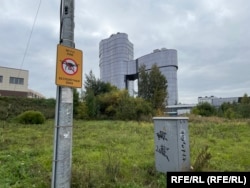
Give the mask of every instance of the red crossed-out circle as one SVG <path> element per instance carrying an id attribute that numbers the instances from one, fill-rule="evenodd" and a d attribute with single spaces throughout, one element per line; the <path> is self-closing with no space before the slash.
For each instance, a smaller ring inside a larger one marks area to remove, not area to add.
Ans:
<path id="1" fill-rule="evenodd" d="M 67 58 L 63 60 L 61 66 L 62 66 L 62 70 L 63 70 L 65 74 L 70 75 L 75 75 L 78 71 L 78 66 L 76 62 L 72 59 L 71 58 Z"/>

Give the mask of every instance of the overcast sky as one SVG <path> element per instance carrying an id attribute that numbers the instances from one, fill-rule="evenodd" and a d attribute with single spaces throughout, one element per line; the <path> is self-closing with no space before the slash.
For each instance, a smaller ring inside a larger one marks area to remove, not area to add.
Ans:
<path id="1" fill-rule="evenodd" d="M 99 42 L 113 34 L 119 32 L 127 33 L 130 41 L 134 44 L 134 59 L 138 58 L 151 52 L 155 49 L 165 48 L 176 49 L 178 53 L 178 82 L 179 102 L 186 104 L 197 103 L 198 96 L 239 97 L 250 93 L 250 0 L 245 0 L 75 0 L 75 48 L 83 50 L 83 75 L 88 74 L 92 70 L 98 79 L 100 74 L 99 63 Z M 56 48 L 59 40 L 60 18 L 60 0 L 1 0 L 0 13 L 0 66 L 29 70 L 29 89 L 40 92 L 48 98 L 56 96 L 55 74 L 56 66 Z M 32 34 L 31 31 L 39 5 L 40 7 Z"/>

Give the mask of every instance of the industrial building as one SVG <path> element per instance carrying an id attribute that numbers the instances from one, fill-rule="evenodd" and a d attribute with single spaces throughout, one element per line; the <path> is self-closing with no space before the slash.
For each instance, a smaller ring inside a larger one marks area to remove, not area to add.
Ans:
<path id="1" fill-rule="evenodd" d="M 219 107 L 224 103 L 240 103 L 240 101 L 242 97 L 230 97 L 224 98 L 212 96 L 206 96 L 204 97 L 198 97 L 198 103 L 205 103 L 205 102 L 210 104 L 215 107 Z"/>
<path id="2" fill-rule="evenodd" d="M 102 81 L 111 83 L 120 89 L 129 89 L 130 95 L 134 88 L 134 81 L 138 79 L 138 70 L 141 65 L 145 65 L 147 71 L 151 71 L 150 70 L 153 64 L 156 64 L 162 74 L 166 77 L 168 84 L 167 90 L 168 94 L 167 103 L 169 105 L 174 105 L 178 104 L 178 96 L 177 77 L 178 63 L 177 54 L 177 50 L 173 49 L 168 49 L 164 48 L 155 50 L 151 53 L 138 58 L 134 60 L 134 50 L 133 43 L 130 42 L 126 33 L 116 33 L 118 34 L 113 34 L 108 38 L 101 41 L 99 45 L 99 55 L 100 77 Z"/>
<path id="3" fill-rule="evenodd" d="M 39 93 L 29 89 L 28 88 L 29 71 L 27 70 L 17 69 L 5 67 L 0 66 L 0 96 L 13 96 L 18 97 L 37 98 L 46 98 L 41 94 Z"/>

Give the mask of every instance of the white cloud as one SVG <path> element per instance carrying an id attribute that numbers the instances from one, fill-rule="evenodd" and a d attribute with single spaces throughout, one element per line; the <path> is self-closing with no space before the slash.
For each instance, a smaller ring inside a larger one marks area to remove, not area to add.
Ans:
<path id="1" fill-rule="evenodd" d="M 226 97 L 241 96 L 245 93 L 250 93 L 249 83 L 250 77 L 248 71 L 250 67 L 249 61 L 250 57 L 250 27 L 248 23 L 250 16 L 249 8 L 250 2 L 243 0 L 192 0 L 188 1 L 178 0 L 171 1 L 167 0 L 146 0 L 142 1 L 125 0 L 90 0 L 75 1 L 75 43 L 77 48 L 83 50 L 83 73 L 87 75 L 91 69 L 98 78 L 99 76 L 99 42 L 114 33 L 121 32 L 127 33 L 130 41 L 134 44 L 135 58 L 150 53 L 155 49 L 164 47 L 177 50 L 179 65 L 178 75 L 179 101 L 183 103 L 196 103 L 198 96 L 211 96 Z M 29 87 L 42 93 L 48 97 L 55 97 L 55 85 L 54 80 L 55 74 L 56 48 L 59 39 L 60 11 L 60 1 L 41 1 L 41 5 L 25 60 L 22 65 L 23 57 L 34 19 L 40 1 L 22 0 L 2 0 L 0 19 L 1 24 L 0 35 L 1 42 L 0 49 L 0 66 L 5 66 L 28 69 L 30 73 Z"/>

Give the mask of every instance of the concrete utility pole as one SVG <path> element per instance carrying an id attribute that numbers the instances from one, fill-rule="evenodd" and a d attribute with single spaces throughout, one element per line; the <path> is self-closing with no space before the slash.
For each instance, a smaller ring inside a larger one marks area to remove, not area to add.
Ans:
<path id="1" fill-rule="evenodd" d="M 55 121 L 54 140 L 54 149 L 53 166 L 51 188 L 71 188 L 71 180 L 72 146 L 72 139 L 73 117 L 73 88 L 67 87 L 57 86 L 57 92 Z M 60 17 L 60 44 L 73 48 L 75 47 L 74 40 L 74 0 L 61 0 Z"/>

